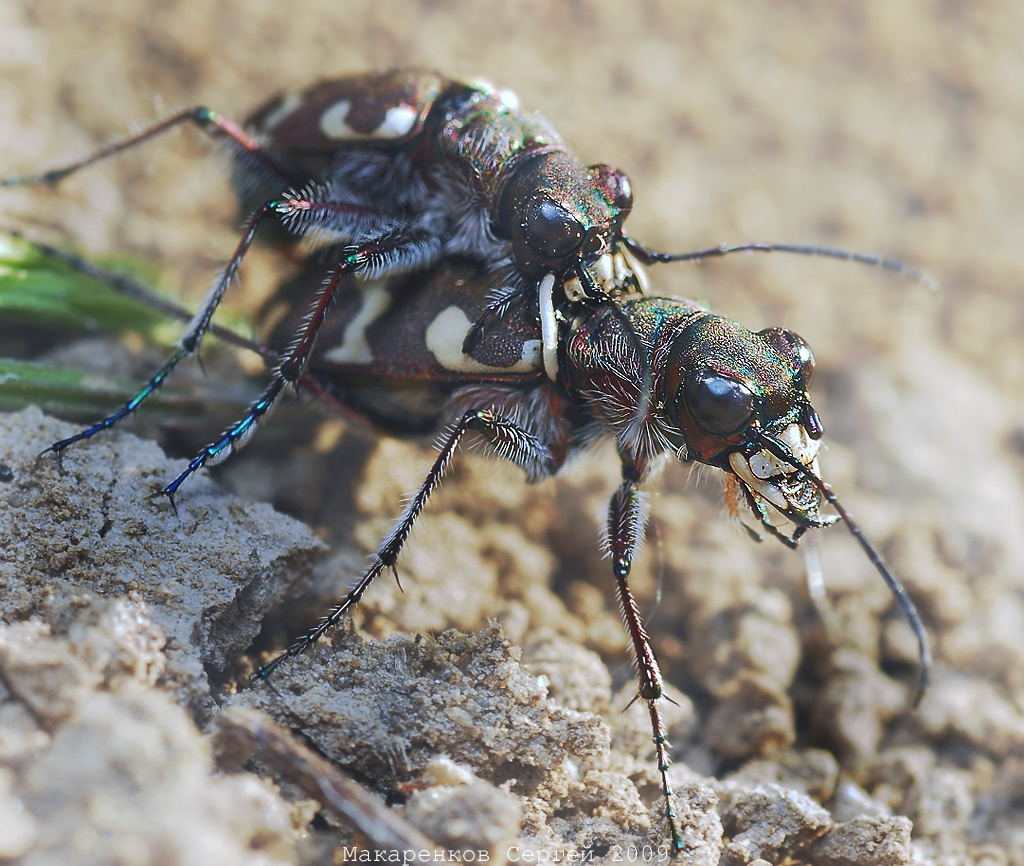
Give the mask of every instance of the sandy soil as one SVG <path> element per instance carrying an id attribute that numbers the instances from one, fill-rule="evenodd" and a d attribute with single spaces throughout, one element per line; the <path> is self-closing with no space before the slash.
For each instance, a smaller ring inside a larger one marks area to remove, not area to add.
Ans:
<path id="1" fill-rule="evenodd" d="M 819 535 L 834 624 L 827 634 L 805 588 L 802 559 L 773 544 L 754 545 L 724 517 L 719 478 L 672 466 L 654 489 L 652 536 L 634 578 L 675 703 L 668 707 L 681 821 L 693 863 L 1024 863 L 1024 494 L 1024 359 L 1017 218 L 1024 195 L 1019 143 L 1024 137 L 1024 11 L 1013 3 L 827 4 L 547 4 L 194 2 L 88 3 L 72 0 L 0 4 L 0 175 L 51 167 L 171 108 L 202 102 L 236 117 L 281 88 L 344 72 L 409 64 L 492 78 L 551 119 L 585 160 L 620 165 L 634 180 L 633 236 L 670 251 L 744 240 L 808 241 L 897 256 L 932 273 L 940 293 L 872 268 L 784 256 L 751 256 L 654 272 L 656 291 L 700 298 L 752 328 L 784 324 L 806 337 L 819 361 L 814 396 L 828 434 L 822 469 L 920 605 L 936 654 L 933 688 L 913 713 L 914 643 L 872 567 L 840 528 Z M 435 845 L 524 857 L 523 852 L 581 852 L 605 859 L 666 840 L 645 718 L 628 702 L 634 688 L 596 525 L 618 476 L 613 454 L 593 454 L 553 481 L 529 488 L 512 470 L 464 457 L 420 524 L 402 564 L 403 594 L 390 580 L 372 588 L 349 630 L 281 674 L 277 694 L 245 686 L 256 657 L 301 630 L 355 574 L 430 459 L 425 447 L 367 438 L 297 406 L 216 478 L 237 497 L 204 480 L 183 492 L 178 522 L 148 494 L 179 465 L 126 432 L 68 454 L 65 476 L 33 457 L 66 427 L 32 412 L 6 418 L 0 433 L 0 586 L 0 857 L 27 863 L 325 863 L 367 848 L 372 828 L 343 829 L 331 808 L 305 790 L 297 758 L 282 769 L 229 727 L 211 728 L 224 705 L 261 710 L 346 771 Z M 234 244 L 235 212 L 222 165 L 196 133 L 184 132 L 66 182 L 57 193 L 4 190 L 0 225 L 95 254 L 124 253 L 155 262 L 172 291 L 193 304 Z M 280 277 L 280 264 L 258 251 L 231 303 L 254 308 Z M 178 447 L 199 445 L 221 422 L 185 430 L 132 429 Z M 210 377 L 238 372 L 211 352 Z M 311 527 L 269 511 L 267 501 Z"/>

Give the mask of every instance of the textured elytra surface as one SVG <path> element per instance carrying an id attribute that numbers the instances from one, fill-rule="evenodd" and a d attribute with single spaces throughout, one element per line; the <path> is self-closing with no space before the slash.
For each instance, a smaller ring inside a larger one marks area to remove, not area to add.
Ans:
<path id="1" fill-rule="evenodd" d="M 827 642 L 806 600 L 799 556 L 749 542 L 724 520 L 716 481 L 688 485 L 685 471 L 670 471 L 652 504 L 657 526 L 635 586 L 650 610 L 660 581 L 662 596 L 650 626 L 668 679 L 695 703 L 674 734 L 686 827 L 705 827 L 711 857 L 770 858 L 790 840 L 810 862 L 903 862 L 909 857 L 1020 862 L 1020 647 L 1021 477 L 1019 395 L 1024 392 L 1018 243 L 1020 104 L 1017 11 L 1004 4 L 787 7 L 731 10 L 712 4 L 654 4 L 628 14 L 615 5 L 480 11 L 459 5 L 348 4 L 288 13 L 277 4 L 140 4 L 111 16 L 84 3 L 4 7 L 3 165 L 19 171 L 52 164 L 156 115 L 155 100 L 175 107 L 201 101 L 238 116 L 281 87 L 326 75 L 410 63 L 492 78 L 544 113 L 586 160 L 616 163 L 632 175 L 638 203 L 628 225 L 637 237 L 670 250 L 745 239 L 812 240 L 896 254 L 931 271 L 943 287 L 938 297 L 871 270 L 769 256 L 653 273 L 656 290 L 700 297 L 750 327 L 784 324 L 808 339 L 820 362 L 815 399 L 828 431 L 822 468 L 920 602 L 940 660 L 934 689 L 917 715 L 905 714 L 914 649 L 877 578 L 839 529 L 825 534 L 822 544 L 839 634 Z M 359 622 L 369 638 L 483 628 L 498 616 L 513 645 L 531 645 L 549 627 L 564 644 L 543 656 L 569 680 L 596 663 L 619 688 L 630 680 L 621 630 L 594 539 L 597 514 L 615 483 L 614 456 L 597 457 L 537 489 L 482 461 L 457 467 L 402 563 L 404 595 L 390 581 L 373 588 Z M 95 252 L 126 251 L 153 260 L 195 301 L 234 244 L 234 209 L 217 160 L 185 133 L 67 183 L 57 194 L 5 193 L 4 221 Z M 344 582 L 387 529 L 399 497 L 415 485 L 430 454 L 401 443 L 355 444 L 347 434 L 327 457 L 300 444 L 287 461 L 258 451 L 220 477 L 252 497 L 277 500 L 330 534 L 339 560 L 323 579 Z M 555 672 L 541 669 L 551 679 L 551 699 L 575 711 L 600 712 L 631 771 L 596 768 L 574 792 L 567 822 L 590 815 L 591 837 L 607 843 L 658 821 L 644 719 L 620 720 L 625 694 L 610 701 L 597 673 L 555 690 Z M 781 842 L 748 813 L 761 803 L 797 816 Z M 266 292 L 276 278 L 259 255 L 245 273 L 244 305 Z M 543 825 L 546 806 L 520 802 L 520 829 Z M 14 787 L 6 802 L 43 810 L 48 802 Z M 825 805 L 836 828 L 813 841 L 817 805 Z M 727 837 L 716 837 L 709 812 L 719 808 Z M 730 798 L 732 783 L 763 793 Z M 67 763 L 38 761 L 40 776 Z M 580 823 L 557 831 L 584 840 Z M 32 820 L 44 827 L 55 815 L 40 810 Z M 913 821 L 910 849 L 901 815 Z M 810 804 L 776 790 L 805 792 Z"/>

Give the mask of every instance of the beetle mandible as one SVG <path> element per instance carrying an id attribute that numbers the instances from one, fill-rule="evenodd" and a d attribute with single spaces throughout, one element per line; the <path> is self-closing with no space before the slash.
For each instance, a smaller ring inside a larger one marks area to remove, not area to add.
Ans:
<path id="1" fill-rule="evenodd" d="M 855 260 L 922 277 L 899 262 L 827 248 L 782 244 L 742 244 L 673 255 L 652 250 L 623 232 L 634 199 L 627 175 L 604 164 L 583 166 L 545 119 L 522 110 L 511 92 L 419 71 L 395 71 L 326 81 L 267 102 L 240 127 L 206 107 L 190 108 L 61 169 L 0 181 L 0 186 L 55 184 L 82 168 L 188 121 L 225 143 L 234 158 L 234 185 L 246 217 L 240 242 L 169 359 L 134 397 L 112 415 L 47 449 L 56 455 L 129 416 L 198 347 L 259 228 L 270 221 L 278 246 L 310 248 L 300 274 L 282 293 L 312 299 L 307 308 L 297 307 L 269 342 L 288 347 L 274 354 L 272 381 L 235 424 L 202 450 L 164 490 L 171 502 L 190 475 L 223 459 L 247 440 L 285 392 L 300 389 L 387 432 L 405 434 L 445 429 L 434 464 L 360 578 L 324 620 L 255 674 L 265 680 L 283 660 L 304 652 L 340 620 L 384 570 L 394 569 L 405 540 L 463 438 L 474 435 L 537 481 L 555 474 L 572 454 L 602 436 L 615 439 L 623 477 L 608 506 L 606 542 L 638 677 L 638 697 L 648 705 L 672 848 L 684 849 L 668 775 L 669 749 L 661 716 L 662 676 L 627 578 L 647 521 L 640 488 L 668 455 L 723 470 L 729 508 L 756 538 L 763 531 L 794 548 L 805 531 L 843 520 L 893 592 L 918 639 L 921 661 L 920 696 L 931 660 L 921 619 L 897 580 L 820 475 L 817 458 L 823 427 L 808 394 L 815 363 L 809 346 L 793 332 L 775 327 L 755 333 L 692 302 L 650 295 L 645 265 L 724 255 L 738 250 L 783 251 Z M 836 514 L 821 514 L 826 501 Z"/>

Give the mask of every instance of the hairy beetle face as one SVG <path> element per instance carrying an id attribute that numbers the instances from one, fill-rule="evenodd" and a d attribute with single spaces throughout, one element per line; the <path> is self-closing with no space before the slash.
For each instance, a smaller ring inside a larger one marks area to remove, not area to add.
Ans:
<path id="1" fill-rule="evenodd" d="M 790 521 L 799 526 L 817 526 L 824 522 L 818 513 L 823 496 L 809 475 L 820 477 L 817 462 L 821 427 L 806 390 L 814 369 L 813 355 L 805 342 L 793 332 L 775 328 L 755 333 L 719 316 L 704 315 L 687 322 L 674 336 L 667 358 L 663 399 L 667 417 L 682 432 L 687 456 L 729 472 L 729 498 L 732 511 L 762 524 Z M 788 462 L 766 447 L 767 436 L 793 460 Z"/>

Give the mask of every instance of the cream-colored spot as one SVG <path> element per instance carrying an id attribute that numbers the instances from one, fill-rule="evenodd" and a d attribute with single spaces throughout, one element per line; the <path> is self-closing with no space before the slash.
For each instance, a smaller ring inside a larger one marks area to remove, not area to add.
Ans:
<path id="1" fill-rule="evenodd" d="M 521 371 L 538 370 L 542 364 L 542 344 L 541 340 L 528 340 L 523 343 L 521 355 L 521 360 L 512 370 Z"/>
<path id="2" fill-rule="evenodd" d="M 387 110 L 384 121 L 373 133 L 373 137 L 396 138 L 407 135 L 412 129 L 418 117 L 417 112 L 406 106 L 395 106 Z"/>
<path id="3" fill-rule="evenodd" d="M 354 129 L 346 122 L 352 106 L 351 100 L 340 100 L 325 110 L 320 119 L 320 130 L 327 138 L 344 139 L 356 137 L 369 138 L 398 138 L 406 135 L 413 129 L 418 117 L 417 112 L 408 106 L 401 105 L 392 107 L 387 110 L 383 122 L 368 134 Z"/>
<path id="4" fill-rule="evenodd" d="M 303 103 L 305 97 L 300 93 L 292 93 L 282 98 L 277 107 L 270 112 L 265 118 L 262 125 L 265 130 L 270 131 L 275 129 L 280 123 Z"/>
<path id="5" fill-rule="evenodd" d="M 425 334 L 426 347 L 440 366 L 449 371 L 465 373 L 512 372 L 530 372 L 538 369 L 541 353 L 540 340 L 524 341 L 520 361 L 509 367 L 500 367 L 484 364 L 463 353 L 462 347 L 472 325 L 464 311 L 455 306 L 450 306 L 437 315 L 428 327 Z"/>
<path id="6" fill-rule="evenodd" d="M 574 277 L 563 285 L 563 289 L 567 299 L 571 302 L 576 303 L 588 299 L 588 297 L 582 283 L 578 277 Z"/>
<path id="7" fill-rule="evenodd" d="M 340 344 L 324 353 L 323 358 L 330 362 L 341 364 L 369 364 L 375 360 L 367 338 L 367 329 L 387 311 L 393 298 L 386 288 L 387 282 L 382 280 L 366 283 L 355 284 L 362 295 L 363 302 L 359 311 L 346 327 Z"/>
<path id="8" fill-rule="evenodd" d="M 756 478 L 752 473 L 743 455 L 738 452 L 732 452 L 729 457 L 729 463 L 734 472 L 747 486 L 780 510 L 786 510 L 789 506 L 787 500 L 778 486 L 763 479 Z"/>
<path id="9" fill-rule="evenodd" d="M 319 124 L 321 132 L 328 138 L 341 139 L 351 137 L 354 133 L 346 122 L 348 114 L 351 108 L 351 100 L 344 99 L 335 103 L 322 113 Z"/>
<path id="10" fill-rule="evenodd" d="M 519 109 L 520 101 L 516 93 L 510 90 L 504 90 L 499 93 L 499 99 L 508 109 L 513 110 Z"/>

